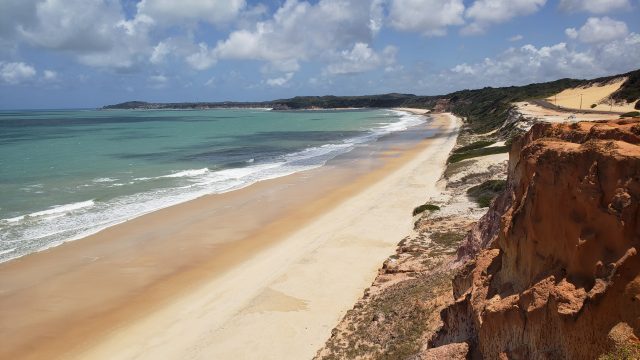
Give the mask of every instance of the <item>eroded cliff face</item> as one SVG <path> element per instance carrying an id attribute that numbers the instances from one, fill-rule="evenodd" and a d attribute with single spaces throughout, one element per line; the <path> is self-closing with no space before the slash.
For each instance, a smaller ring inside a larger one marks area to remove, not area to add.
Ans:
<path id="1" fill-rule="evenodd" d="M 453 281 L 454 304 L 442 311 L 443 329 L 430 340 L 430 347 L 464 343 L 470 345 L 467 357 L 491 359 L 590 359 L 621 345 L 637 342 L 640 334 L 640 178 L 640 119 L 593 123 L 555 124 L 537 124 L 522 138 L 515 143 L 510 154 L 508 189 L 492 206 L 458 253 L 459 260 L 476 257 L 463 266 Z"/>

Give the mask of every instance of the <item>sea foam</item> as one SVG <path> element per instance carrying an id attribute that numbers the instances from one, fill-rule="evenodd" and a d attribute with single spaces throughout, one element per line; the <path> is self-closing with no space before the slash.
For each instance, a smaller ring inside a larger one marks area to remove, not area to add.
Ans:
<path id="1" fill-rule="evenodd" d="M 197 198 L 209 194 L 222 193 L 242 188 L 264 180 L 280 177 L 322 166 L 328 161 L 351 150 L 357 145 L 375 140 L 387 134 L 407 129 L 425 122 L 424 117 L 396 111 L 390 112 L 399 117 L 398 121 L 382 124 L 360 136 L 349 138 L 338 142 L 312 147 L 264 161 L 248 161 L 244 167 L 214 170 L 207 168 L 177 170 L 171 173 L 153 177 L 134 178 L 130 184 L 142 181 L 166 179 L 178 182 L 172 187 L 155 189 L 118 197 L 105 201 L 90 200 L 55 206 L 48 209 L 7 219 L 0 220 L 0 245 L 17 244 L 21 246 L 4 249 L 0 246 L 0 263 L 36 250 L 41 250 L 90 235 L 108 227 L 124 222 L 147 213 Z M 116 179 L 108 177 L 94 179 L 94 182 L 110 186 Z"/>

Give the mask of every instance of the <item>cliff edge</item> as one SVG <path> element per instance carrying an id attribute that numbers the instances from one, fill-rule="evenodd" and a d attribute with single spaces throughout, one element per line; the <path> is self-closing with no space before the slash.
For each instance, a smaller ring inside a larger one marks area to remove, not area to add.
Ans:
<path id="1" fill-rule="evenodd" d="M 459 261 L 471 259 L 462 266 L 453 280 L 454 303 L 441 312 L 443 327 L 430 339 L 429 348 L 419 356 L 424 359 L 436 357 L 448 349 L 456 349 L 459 358 L 510 359 L 591 359 L 628 345 L 636 352 L 640 330 L 640 171 L 640 118 L 600 122 L 584 122 L 568 124 L 537 124 L 524 136 L 515 142 L 510 153 L 507 189 L 492 205 L 488 213 L 468 236 L 458 254 Z"/>

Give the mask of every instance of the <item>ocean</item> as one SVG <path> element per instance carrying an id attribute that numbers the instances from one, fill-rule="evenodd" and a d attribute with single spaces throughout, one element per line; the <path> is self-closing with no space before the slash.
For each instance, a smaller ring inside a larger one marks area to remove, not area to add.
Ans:
<path id="1" fill-rule="evenodd" d="M 45 111 L 0 111 L 0 262 L 5 261 L 89 235 L 105 228 L 152 211 L 210 194 L 226 192 L 248 186 L 258 181 L 282 176 L 322 166 L 330 159 L 395 131 L 401 131 L 425 121 L 423 117 L 391 110 L 301 111 L 278 112 L 262 109 L 218 109 L 214 110 L 67 110 Z"/>

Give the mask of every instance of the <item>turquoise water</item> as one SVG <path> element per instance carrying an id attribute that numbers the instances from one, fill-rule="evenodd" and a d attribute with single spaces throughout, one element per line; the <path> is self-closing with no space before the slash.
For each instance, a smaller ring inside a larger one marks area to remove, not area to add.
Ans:
<path id="1" fill-rule="evenodd" d="M 419 117 L 389 110 L 284 112 L 255 109 L 244 110 L 175 111 L 78 110 L 70 111 L 0 111 L 0 262 L 91 234 L 104 228 L 152 211 L 209 194 L 234 190 L 264 179 L 277 177 L 321 166 L 328 160 L 351 149 L 357 144 L 370 141 L 390 132 L 403 130 L 424 121 Z"/>

